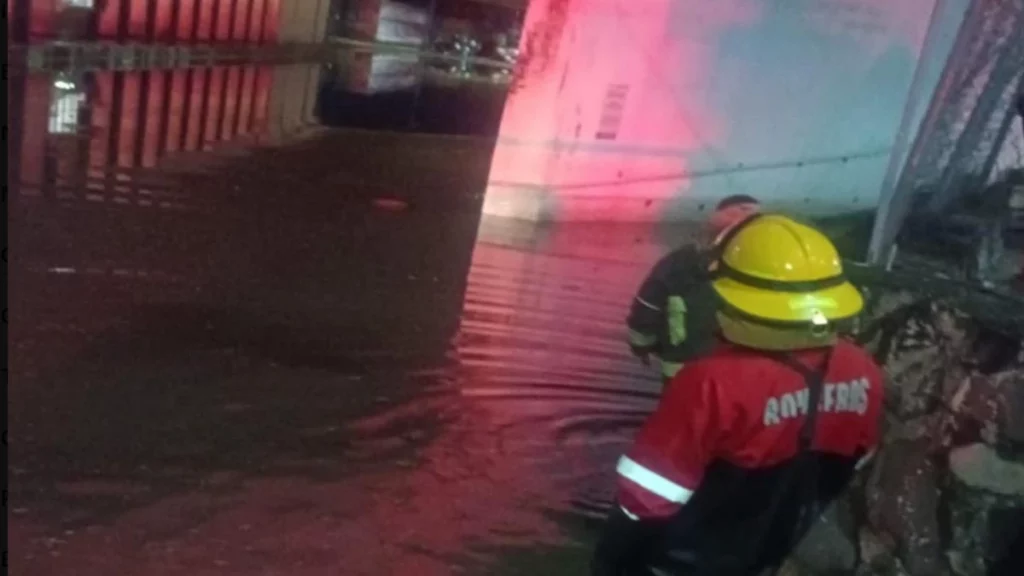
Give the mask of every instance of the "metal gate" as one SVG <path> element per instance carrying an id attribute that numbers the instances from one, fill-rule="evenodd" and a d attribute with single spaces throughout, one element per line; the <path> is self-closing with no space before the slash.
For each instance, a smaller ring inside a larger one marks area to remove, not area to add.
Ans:
<path id="1" fill-rule="evenodd" d="M 1016 115 L 1013 102 L 1021 92 L 1024 75 L 1024 3 L 1019 0 L 973 0 L 967 10 L 953 47 L 891 196 L 882 200 L 870 249 L 870 258 L 876 263 L 889 257 L 901 227 L 912 209 L 923 209 L 932 212 L 947 210 L 956 198 L 983 190 Z"/>

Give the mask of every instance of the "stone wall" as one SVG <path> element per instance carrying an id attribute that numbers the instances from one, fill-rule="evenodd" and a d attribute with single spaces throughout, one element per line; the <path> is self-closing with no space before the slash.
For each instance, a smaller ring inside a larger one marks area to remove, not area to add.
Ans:
<path id="1" fill-rule="evenodd" d="M 827 512 L 784 569 L 784 574 L 830 575 L 987 576 L 1024 574 L 1024 464 L 1024 358 L 1020 333 L 1006 327 L 1005 316 L 1000 321 L 964 311 L 973 308 L 956 299 L 934 299 L 890 289 L 874 302 L 860 336 L 887 370 L 887 405 L 883 445 L 873 462 L 854 483 L 845 498 Z"/>

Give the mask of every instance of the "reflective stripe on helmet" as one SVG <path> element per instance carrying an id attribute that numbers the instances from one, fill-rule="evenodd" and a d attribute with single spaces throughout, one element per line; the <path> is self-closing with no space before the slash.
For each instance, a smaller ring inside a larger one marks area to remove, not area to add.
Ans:
<path id="1" fill-rule="evenodd" d="M 815 292 L 839 286 L 847 282 L 844 274 L 816 280 L 794 281 L 783 281 L 766 279 L 747 274 L 733 268 L 723 261 L 719 261 L 715 271 L 717 275 L 729 277 L 743 284 L 756 288 L 778 292 L 789 292 L 800 293 Z"/>

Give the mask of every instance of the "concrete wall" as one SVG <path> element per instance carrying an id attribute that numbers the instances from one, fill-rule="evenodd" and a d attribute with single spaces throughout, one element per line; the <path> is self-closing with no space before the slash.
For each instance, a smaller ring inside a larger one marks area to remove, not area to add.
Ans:
<path id="1" fill-rule="evenodd" d="M 521 67 L 504 112 L 484 213 L 530 219 L 659 221 L 690 219 L 724 195 L 740 192 L 757 195 L 771 204 L 822 215 L 872 208 L 878 204 L 879 193 L 936 0 L 546 0 L 530 2 L 521 43 Z M 948 53 L 958 23 L 955 9 L 945 19 L 952 32 L 931 49 Z"/>

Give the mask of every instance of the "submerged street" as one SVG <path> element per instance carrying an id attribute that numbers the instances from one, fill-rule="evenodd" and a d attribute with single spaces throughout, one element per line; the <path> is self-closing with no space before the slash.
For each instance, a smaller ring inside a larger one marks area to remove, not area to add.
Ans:
<path id="1" fill-rule="evenodd" d="M 670 233 L 641 227 L 574 224 L 545 228 L 478 216 L 490 149 L 478 140 L 327 131 L 290 144 L 202 156 L 190 166 L 140 170 L 118 188 L 64 189 L 55 197 L 25 189 L 11 196 L 11 424 L 11 564 L 15 574 L 495 574 L 582 573 L 595 523 L 610 496 L 614 461 L 655 401 L 658 375 L 628 354 L 622 323 L 633 289 Z M 158 193 L 174 198 L 173 206 L 144 205 L 139 200 Z"/>
<path id="2" fill-rule="evenodd" d="M 626 572 L 629 563 L 659 571 L 782 562 L 778 576 L 1010 576 L 1024 546 L 1024 54 L 1024 3 L 998 0 L 601 2 L 554 0 L 12 0 L 8 7 L 8 286 L 7 565 L 18 576 L 567 576 Z M 701 387 L 679 387 L 638 441 L 634 434 L 659 403 L 664 372 L 689 364 Z M 833 344 L 833 330 L 858 340 L 831 346 L 817 375 L 782 361 Z M 678 253 L 640 288 L 652 265 L 671 249 L 718 237 L 716 252 Z M 716 334 L 739 348 L 692 368 Z M 836 465 L 833 482 L 824 467 L 804 468 L 806 454 Z M 779 520 L 811 527 L 798 544 Z"/>

